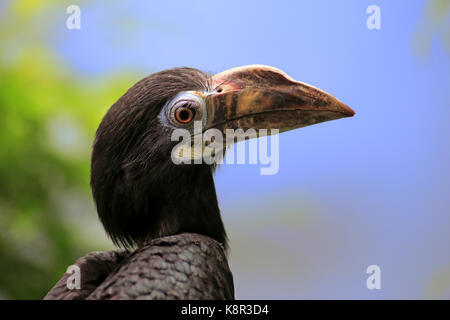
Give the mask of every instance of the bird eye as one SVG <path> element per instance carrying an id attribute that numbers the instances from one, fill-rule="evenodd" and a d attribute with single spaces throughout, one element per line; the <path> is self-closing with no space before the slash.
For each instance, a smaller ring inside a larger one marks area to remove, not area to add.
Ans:
<path id="1" fill-rule="evenodd" d="M 174 117 L 177 122 L 181 124 L 187 124 L 191 122 L 195 117 L 196 110 L 195 109 L 195 104 L 191 102 L 182 102 L 175 106 L 175 108 Z"/>
<path id="2" fill-rule="evenodd" d="M 166 102 L 161 111 L 159 116 L 162 123 L 175 127 L 180 127 L 189 129 L 193 129 L 193 125 L 194 121 L 203 121 L 206 106 L 205 105 L 204 95 L 193 91 L 183 91 L 178 94 Z"/>

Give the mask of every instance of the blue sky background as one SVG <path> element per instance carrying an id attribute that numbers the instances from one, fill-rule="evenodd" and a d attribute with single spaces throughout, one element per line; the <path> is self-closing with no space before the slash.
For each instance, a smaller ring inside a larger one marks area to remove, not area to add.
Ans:
<path id="1" fill-rule="evenodd" d="M 180 66 L 190 66 L 212 73 L 247 64 L 265 64 L 280 68 L 294 78 L 311 84 L 331 93 L 356 111 L 355 117 L 321 124 L 285 133 L 280 136 L 280 170 L 276 176 L 260 176 L 258 165 L 224 165 L 216 173 L 216 186 L 220 204 L 231 242 L 231 266 L 234 273 L 237 298 L 370 298 L 450 298 L 450 147 L 450 59 L 438 32 L 424 18 L 426 1 L 355 1 L 314 1 L 185 1 L 81 2 L 82 30 L 68 30 L 60 27 L 68 15 L 58 17 L 48 45 L 58 51 L 76 76 L 83 78 L 106 77 L 111 74 L 132 71 L 142 76 L 160 70 Z M 380 265 L 382 274 L 382 290 L 366 289 L 366 267 L 372 264 Z M 373 3 L 381 7 L 381 30 L 368 30 L 366 8 Z M 424 27 L 429 46 L 425 53 L 413 48 Z"/>

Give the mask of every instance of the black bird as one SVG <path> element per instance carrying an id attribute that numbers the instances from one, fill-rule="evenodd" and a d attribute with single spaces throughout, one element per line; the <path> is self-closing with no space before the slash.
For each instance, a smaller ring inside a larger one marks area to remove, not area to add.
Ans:
<path id="1" fill-rule="evenodd" d="M 233 279 L 226 259 L 227 239 L 218 204 L 213 179 L 215 164 L 173 163 L 172 153 L 179 141 L 172 141 L 171 136 L 175 129 L 184 128 L 194 137 L 194 121 L 200 121 L 203 132 L 213 127 L 225 133 L 227 129 L 277 129 L 281 132 L 330 120 L 352 116 L 354 111 L 324 91 L 294 80 L 276 68 L 258 65 L 253 65 L 233 69 L 211 76 L 193 68 L 177 68 L 159 72 L 142 79 L 126 92 L 109 110 L 98 128 L 93 147 L 91 166 L 91 186 L 99 217 L 108 235 L 116 245 L 125 249 L 87 254 L 74 263 L 81 268 L 81 289 L 67 288 L 70 274 L 65 274 L 44 299 L 234 299 Z M 177 155 L 193 158 L 198 157 L 191 144 Z M 205 142 L 201 148 L 208 148 Z"/>

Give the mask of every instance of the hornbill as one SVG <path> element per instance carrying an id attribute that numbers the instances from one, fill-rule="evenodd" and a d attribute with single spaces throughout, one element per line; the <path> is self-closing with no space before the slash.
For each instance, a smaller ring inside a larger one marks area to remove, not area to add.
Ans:
<path id="1" fill-rule="evenodd" d="M 227 262 L 227 237 L 220 213 L 213 180 L 215 164 L 197 163 L 174 163 L 171 158 L 173 150 L 178 141 L 172 141 L 171 135 L 175 129 L 182 128 L 193 134 L 193 123 L 200 120 L 203 130 L 214 128 L 224 132 L 228 129 L 277 129 L 281 132 L 330 120 L 353 116 L 354 111 L 332 96 L 314 87 L 295 80 L 276 68 L 259 65 L 237 67 L 212 76 L 192 68 L 176 68 L 155 73 L 137 82 L 109 109 L 98 128 L 93 146 L 91 165 L 91 186 L 99 217 L 106 232 L 115 244 L 124 249 L 91 253 L 74 262 L 80 269 L 81 281 L 79 289 L 69 289 L 67 285 L 71 273 L 65 274 L 44 299 L 234 299 L 233 278 Z"/>

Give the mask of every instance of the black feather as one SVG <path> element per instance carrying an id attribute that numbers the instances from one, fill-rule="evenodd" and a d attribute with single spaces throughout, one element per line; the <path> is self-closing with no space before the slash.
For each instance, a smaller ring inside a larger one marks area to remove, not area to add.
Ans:
<path id="1" fill-rule="evenodd" d="M 162 125 L 157 117 L 165 103 L 181 91 L 196 90 L 200 91 L 209 90 L 210 82 L 207 75 L 199 70 L 188 68 L 177 68 L 156 73 L 145 78 L 134 85 L 109 110 L 98 128 L 93 148 L 91 170 L 91 185 L 99 216 L 108 234 L 115 244 L 130 248 L 156 238 L 186 232 L 203 234 L 211 237 L 227 247 L 227 239 L 219 211 L 212 173 L 214 168 L 206 164 L 178 165 L 173 164 L 170 157 L 172 148 L 177 143 L 170 140 L 171 128 Z"/>

